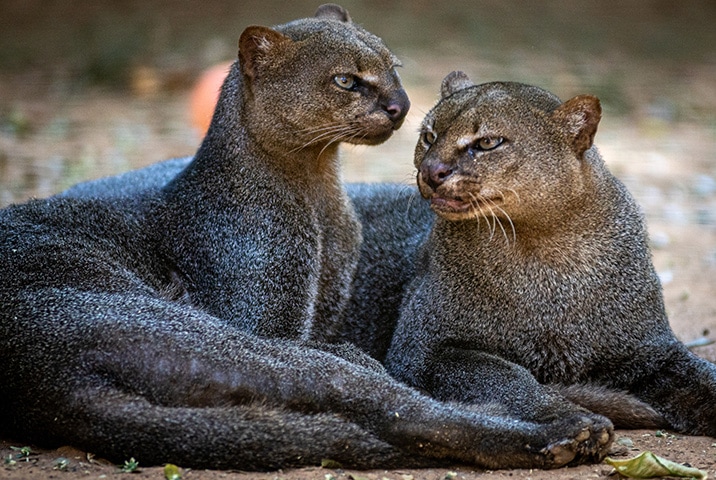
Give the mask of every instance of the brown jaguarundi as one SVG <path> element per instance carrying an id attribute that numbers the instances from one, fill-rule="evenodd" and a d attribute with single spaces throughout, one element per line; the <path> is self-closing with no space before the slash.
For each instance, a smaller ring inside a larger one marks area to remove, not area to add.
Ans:
<path id="1" fill-rule="evenodd" d="M 425 118 L 415 152 L 418 189 L 437 215 L 414 263 L 415 272 L 406 289 L 397 325 L 384 362 L 389 373 L 439 399 L 497 403 L 523 419 L 544 418 L 552 412 L 551 400 L 543 406 L 539 396 L 530 401 L 514 401 L 515 394 L 523 391 L 521 369 L 528 369 L 540 383 L 558 385 L 560 393 L 595 412 L 603 413 L 621 427 L 668 427 L 682 433 L 716 436 L 716 365 L 692 354 L 672 333 L 665 311 L 660 283 L 653 267 L 645 225 L 638 205 L 620 181 L 609 172 L 593 141 L 601 115 L 599 100 L 586 94 L 562 102 L 549 92 L 533 86 L 509 82 L 474 85 L 463 73 L 455 72 L 444 79 L 439 102 Z M 516 391 L 511 391 L 512 377 L 517 379 Z"/>

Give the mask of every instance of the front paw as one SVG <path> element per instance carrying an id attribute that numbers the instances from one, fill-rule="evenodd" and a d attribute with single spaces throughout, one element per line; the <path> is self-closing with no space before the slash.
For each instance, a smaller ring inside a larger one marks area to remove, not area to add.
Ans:
<path id="1" fill-rule="evenodd" d="M 557 440 L 551 442 L 541 450 L 546 462 L 545 468 L 555 468 L 567 465 L 572 466 L 587 463 L 598 463 L 606 456 L 614 436 L 612 423 L 605 417 L 599 415 L 586 413 L 574 415 L 568 418 L 553 422 L 548 428 L 556 433 Z"/>

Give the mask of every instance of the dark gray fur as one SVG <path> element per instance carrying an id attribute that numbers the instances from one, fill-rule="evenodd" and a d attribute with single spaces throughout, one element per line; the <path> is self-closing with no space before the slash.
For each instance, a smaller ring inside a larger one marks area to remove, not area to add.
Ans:
<path id="1" fill-rule="evenodd" d="M 382 362 L 392 339 L 394 344 L 388 364 L 394 374 L 440 399 L 498 405 L 523 419 L 543 419 L 575 412 L 572 401 L 610 417 L 619 427 L 634 428 L 670 427 L 681 432 L 713 434 L 714 366 L 692 355 L 674 337 L 668 325 L 660 289 L 651 262 L 644 222 L 635 201 L 591 149 L 587 158 L 603 183 L 596 203 L 613 207 L 598 213 L 604 240 L 589 248 L 609 247 L 614 253 L 599 258 L 611 258 L 610 274 L 601 274 L 600 284 L 587 279 L 579 290 L 566 278 L 564 302 L 537 316 L 533 305 L 545 305 L 539 283 L 515 284 L 540 277 L 540 266 L 526 276 L 500 258 L 500 232 L 492 240 L 484 223 L 481 235 L 474 222 L 438 221 L 438 227 L 430 234 L 435 217 L 415 189 L 404 185 L 347 185 L 347 189 L 363 228 L 363 239 L 343 339 L 353 342 Z M 130 178 L 143 188 L 153 188 L 175 175 L 187 160 L 173 160 L 119 177 L 83 184 L 69 191 L 73 195 L 111 195 L 126 188 Z M 557 98 L 534 87 L 526 87 L 538 110 L 552 110 L 561 103 Z M 558 327 L 535 322 L 534 318 L 560 318 L 554 309 L 569 308 L 575 312 Z M 479 307 L 499 314 L 484 327 L 469 314 Z M 401 302 L 409 285 L 410 295 L 403 308 L 398 337 L 391 336 L 401 313 Z M 483 285 L 497 286 L 502 293 L 479 293 Z M 596 289 L 602 292 L 622 292 L 618 297 L 590 294 Z"/>
<path id="2" fill-rule="evenodd" d="M 567 420 L 551 418 L 544 422 L 519 421 L 492 408 L 442 403 L 394 380 L 374 360 L 349 345 L 322 345 L 316 341 L 340 318 L 357 253 L 359 226 L 337 181 L 334 136 L 321 144 L 301 143 L 298 150 L 280 151 L 274 129 L 284 132 L 286 149 L 302 132 L 284 128 L 293 118 L 256 116 L 248 124 L 242 116 L 261 108 L 276 109 L 251 101 L 260 89 L 304 102 L 298 114 L 322 107 L 317 98 L 300 98 L 286 86 L 310 87 L 296 71 L 273 70 L 283 81 L 263 82 L 263 64 L 272 69 L 272 58 L 246 57 L 244 48 L 261 53 L 278 45 L 293 48 L 283 35 L 320 39 L 326 30 L 326 43 L 313 48 L 347 49 L 366 44 L 375 55 L 387 52 L 377 38 L 333 15 L 326 19 L 307 19 L 276 28 L 250 27 L 242 35 L 240 55 L 224 85 L 212 124 L 196 156 L 165 185 L 135 184 L 115 195 L 70 194 L 0 210 L 0 367 L 4 373 L 0 393 L 0 432 L 21 441 L 50 445 L 70 444 L 119 462 L 133 455 L 142 465 L 170 462 L 188 467 L 265 469 L 314 464 L 327 457 L 353 467 L 416 466 L 456 461 L 491 467 L 553 467 L 603 458 L 612 429 L 607 420 L 584 412 Z M 387 74 L 396 97 L 375 99 L 376 103 L 407 102 L 395 76 Z M 328 163 L 293 165 L 284 158 L 314 160 L 327 153 Z M 330 105 L 320 115 L 330 115 L 348 106 Z M 357 43 L 341 43 L 341 32 L 347 32 Z M 320 10 L 336 13 L 338 6 Z"/>
<path id="3" fill-rule="evenodd" d="M 399 335 L 394 341 L 402 360 L 390 359 L 396 374 L 440 399 L 513 404 L 519 416 L 548 415 L 554 406 L 566 412 L 574 408 L 562 399 L 552 403 L 554 391 L 576 403 L 609 416 L 616 425 L 626 428 L 669 427 L 681 432 L 715 436 L 713 404 L 716 397 L 713 365 L 696 357 L 675 339 L 666 319 L 660 287 L 651 262 L 645 225 L 637 204 L 620 182 L 610 175 L 593 149 L 588 159 L 605 183 L 601 187 L 602 203 L 613 206 L 600 221 L 602 243 L 611 245 L 611 268 L 622 275 L 603 274 L 599 287 L 592 278 L 563 287 L 575 303 L 568 324 L 556 330 L 541 323 L 539 331 L 519 318 L 535 318 L 534 304 L 545 305 L 537 297 L 548 294 L 528 280 L 529 286 L 515 284 L 528 278 L 502 262 L 500 250 L 473 248 L 479 242 L 497 248 L 493 241 L 473 239 L 477 231 L 474 223 L 440 221 L 432 240 L 423 247 L 435 219 L 428 202 L 420 201 L 416 190 L 400 184 L 347 185 L 347 190 L 363 227 L 364 239 L 349 304 L 343 340 L 351 341 L 383 362 L 400 312 L 400 304 L 409 284 L 414 299 L 405 304 Z M 154 186 L 176 174 L 181 165 L 167 162 L 130 174 Z M 508 331 L 495 324 L 475 330 L 473 313 L 479 304 L 474 298 L 486 298 Z M 509 295 L 478 294 L 481 284 L 474 282 L 496 268 L 505 273 L 491 275 L 490 284 L 501 279 L 500 290 L 528 292 L 508 303 Z M 533 100 L 547 110 L 560 104 L 557 98 L 529 86 Z M 433 276 L 445 269 L 459 278 L 440 292 Z M 532 385 L 515 364 L 526 366 L 541 381 L 553 386 Z M 94 190 L 101 194 L 121 190 L 116 178 L 108 180 L 107 191 Z M 427 362 L 425 373 L 407 376 L 420 362 Z M 602 292 L 622 292 L 618 298 L 590 295 L 595 290 Z M 589 345 L 572 343 L 575 335 L 590 339 Z M 560 317 L 553 309 L 541 314 L 549 318 Z M 479 259 L 480 268 L 462 271 Z M 523 404 L 512 401 L 522 391 Z M 96 187 L 86 183 L 78 188 L 90 190 Z M 452 259 L 435 263 L 438 255 Z M 420 274 L 411 284 L 417 268 Z"/>
<path id="4" fill-rule="evenodd" d="M 360 247 L 360 259 L 353 279 L 351 296 L 347 307 L 345 324 L 337 339 L 355 344 L 372 357 L 382 362 L 385 358 L 395 328 L 406 287 L 414 276 L 416 255 L 429 234 L 434 220 L 434 214 L 414 186 L 386 183 L 365 184 L 361 183 L 348 183 L 345 188 L 361 225 L 363 241 Z M 115 176 L 80 183 L 57 195 L 61 198 L 95 198 L 125 202 L 133 202 L 160 189 L 190 164 L 192 157 L 183 157 L 163 161 L 146 167 Z"/>

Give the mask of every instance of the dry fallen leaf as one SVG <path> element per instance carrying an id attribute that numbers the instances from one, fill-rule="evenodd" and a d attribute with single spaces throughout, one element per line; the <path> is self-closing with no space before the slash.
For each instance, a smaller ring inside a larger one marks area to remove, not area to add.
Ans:
<path id="1" fill-rule="evenodd" d="M 707 479 L 707 472 L 694 468 L 685 466 L 671 461 L 658 456 L 648 451 L 646 451 L 633 458 L 624 460 L 616 460 L 609 458 L 604 459 L 607 463 L 614 467 L 617 472 L 624 476 L 632 478 L 644 479 L 667 476 L 678 477 L 688 477 L 701 480 Z"/>

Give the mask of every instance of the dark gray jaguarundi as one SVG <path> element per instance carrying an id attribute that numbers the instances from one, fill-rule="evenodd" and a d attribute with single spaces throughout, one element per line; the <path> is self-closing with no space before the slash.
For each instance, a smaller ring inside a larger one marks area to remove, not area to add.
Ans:
<path id="1" fill-rule="evenodd" d="M 189 467 L 264 469 L 313 464 L 327 457 L 353 467 L 415 466 L 456 461 L 491 467 L 552 467 L 602 458 L 611 437 L 611 425 L 605 418 L 588 413 L 544 423 L 524 422 L 478 407 L 438 402 L 394 380 L 373 360 L 348 345 L 321 345 L 316 342 L 332 335 L 344 307 L 358 255 L 360 227 L 339 181 L 337 146 L 340 141 L 374 144 L 386 140 L 402 121 L 409 104 L 395 71 L 396 60 L 379 39 L 354 24 L 341 7 L 323 6 L 314 17 L 271 28 L 247 27 L 239 41 L 239 57 L 225 81 L 210 129 L 191 163 L 166 185 L 131 198 L 51 198 L 0 210 L 0 365 L 4 373 L 0 397 L 0 432 L 19 440 L 47 445 L 70 444 L 117 461 L 133 456 L 144 465 L 169 462 Z"/>

